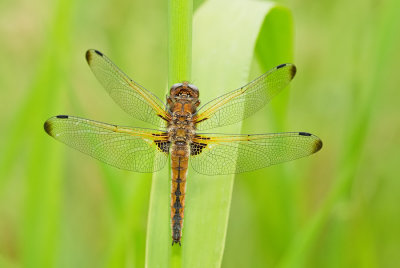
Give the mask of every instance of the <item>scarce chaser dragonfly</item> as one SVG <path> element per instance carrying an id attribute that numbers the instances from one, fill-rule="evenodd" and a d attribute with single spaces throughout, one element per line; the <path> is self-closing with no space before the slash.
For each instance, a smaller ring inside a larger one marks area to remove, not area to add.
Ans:
<path id="1" fill-rule="evenodd" d="M 268 134 L 203 134 L 198 132 L 236 123 L 248 117 L 263 107 L 284 88 L 288 85 L 297 71 L 293 64 L 281 64 L 242 87 L 210 101 L 199 108 L 199 89 L 188 82 L 177 83 L 172 86 L 164 104 L 159 98 L 131 79 L 116 66 L 108 57 L 96 50 L 87 50 L 86 59 L 95 76 L 118 105 L 131 116 L 156 126 L 159 130 L 119 126 L 66 115 L 58 115 L 47 120 L 44 124 L 45 131 L 54 138 L 82 152 L 118 168 L 138 172 L 154 172 L 162 169 L 170 157 L 172 170 L 171 201 L 171 213 L 172 245 L 181 241 L 183 222 L 187 169 L 189 162 L 196 172 L 206 175 L 217 175 L 247 172 L 310 155 L 320 150 L 323 142 L 316 136 L 306 132 L 293 132 Z"/>

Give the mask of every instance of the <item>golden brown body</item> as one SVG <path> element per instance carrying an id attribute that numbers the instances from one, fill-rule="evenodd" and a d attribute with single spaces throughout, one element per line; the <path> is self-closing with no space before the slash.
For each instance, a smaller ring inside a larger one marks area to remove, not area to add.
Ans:
<path id="1" fill-rule="evenodd" d="M 170 95 L 167 99 L 168 105 L 168 112 L 172 119 L 169 123 L 168 128 L 168 136 L 170 143 L 170 149 L 172 172 L 171 201 L 171 217 L 172 237 L 173 241 L 172 244 L 176 243 L 180 243 L 182 232 L 184 213 L 184 207 L 186 187 L 186 181 L 189 157 L 190 155 L 190 146 L 192 139 L 195 134 L 195 126 L 193 117 L 200 102 L 198 101 L 199 94 L 196 87 L 185 82 L 171 86 Z"/>

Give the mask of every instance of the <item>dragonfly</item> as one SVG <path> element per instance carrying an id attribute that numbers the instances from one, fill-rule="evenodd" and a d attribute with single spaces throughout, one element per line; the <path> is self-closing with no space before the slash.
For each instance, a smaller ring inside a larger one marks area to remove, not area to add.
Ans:
<path id="1" fill-rule="evenodd" d="M 194 85 L 186 81 L 172 85 L 165 103 L 150 91 L 131 79 L 112 62 L 109 58 L 99 51 L 91 49 L 86 52 L 86 59 L 93 73 L 114 101 L 126 112 L 133 117 L 153 125 L 155 129 L 122 126 L 66 115 L 60 115 L 49 118 L 44 124 L 45 131 L 57 140 L 69 146 L 117 168 L 137 172 L 151 173 L 161 170 L 169 160 L 171 164 L 171 226 L 172 244 L 181 243 L 183 224 L 187 175 L 189 161 L 194 171 L 206 175 L 216 175 L 233 174 L 251 171 L 307 156 L 317 152 L 322 148 L 322 141 L 315 135 L 305 132 L 267 133 L 263 134 L 210 134 L 203 131 L 236 123 L 250 116 L 262 108 L 288 85 L 296 73 L 296 67 L 292 64 L 281 64 L 243 86 L 214 99 L 200 106 L 199 89 Z"/>

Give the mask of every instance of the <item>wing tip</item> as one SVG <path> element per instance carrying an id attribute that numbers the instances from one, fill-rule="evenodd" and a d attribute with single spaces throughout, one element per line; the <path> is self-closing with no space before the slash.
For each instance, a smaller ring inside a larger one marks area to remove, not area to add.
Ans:
<path id="1" fill-rule="evenodd" d="M 87 50 L 87 51 L 85 56 L 88 63 L 90 64 L 93 58 L 93 53 L 95 53 L 102 57 L 103 57 L 103 53 L 102 53 L 99 51 L 94 49 L 91 49 Z"/>
<path id="2" fill-rule="evenodd" d="M 312 153 L 316 153 L 316 152 L 320 151 L 323 146 L 323 143 L 321 139 L 317 138 L 317 139 L 314 144 L 313 151 Z"/>
<path id="3" fill-rule="evenodd" d="M 44 124 L 44 129 L 47 134 L 51 136 L 52 136 L 51 131 L 52 133 L 52 127 L 50 122 L 48 121 L 51 119 L 47 120 L 46 120 Z"/>
<path id="4" fill-rule="evenodd" d="M 52 122 L 51 122 L 54 118 L 61 119 L 67 119 L 70 117 L 67 115 L 58 115 L 56 116 L 51 118 L 45 121 L 44 126 L 43 126 L 45 131 L 48 135 L 53 136 L 52 130 L 53 132 Z"/>
<path id="5" fill-rule="evenodd" d="M 94 50 L 90 49 L 88 51 L 87 49 L 85 56 L 86 60 L 90 65 L 92 58 L 92 51 Z"/>
<path id="6" fill-rule="evenodd" d="M 294 64 L 286 63 L 285 64 L 281 64 L 277 66 L 276 65 L 276 69 L 279 69 L 287 66 L 291 69 L 290 70 L 291 79 L 293 79 L 296 74 L 297 70 L 296 66 Z"/>
<path id="7" fill-rule="evenodd" d="M 291 67 L 292 67 L 291 70 L 291 79 L 293 79 L 297 72 L 297 70 L 296 66 L 292 64 Z"/>
<path id="8" fill-rule="evenodd" d="M 321 139 L 314 135 L 310 133 L 304 132 L 300 132 L 298 133 L 300 136 L 304 136 L 311 137 L 311 136 L 315 138 L 315 140 L 313 148 L 312 153 L 315 153 L 319 151 L 323 147 L 323 143 Z"/>

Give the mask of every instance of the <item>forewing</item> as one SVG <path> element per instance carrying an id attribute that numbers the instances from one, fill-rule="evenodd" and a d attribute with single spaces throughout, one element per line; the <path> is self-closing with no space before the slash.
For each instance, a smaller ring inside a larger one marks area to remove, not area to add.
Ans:
<path id="1" fill-rule="evenodd" d="M 199 134 L 193 141 L 191 148 L 191 157 L 190 159 L 193 169 L 199 173 L 207 175 L 220 175 L 246 172 L 293 160 L 310 155 L 318 151 L 322 148 L 322 141 L 317 137 L 311 134 L 303 132 L 292 132 L 288 133 L 265 134 L 245 135 L 235 135 L 211 134 L 203 135 Z"/>
<path id="2" fill-rule="evenodd" d="M 50 118 L 44 124 L 45 131 L 51 136 L 67 145 L 117 168 L 139 172 L 152 172 L 161 169 L 165 164 L 168 157 L 169 143 L 165 132 L 141 128 L 132 128 L 117 126 L 80 118 L 62 115 Z"/>
<path id="3" fill-rule="evenodd" d="M 211 101 L 200 108 L 198 112 L 198 116 L 194 119 L 198 122 L 196 126 L 198 130 L 204 130 L 219 127 L 236 123 L 250 116 L 266 105 L 269 101 L 286 87 L 296 74 L 296 67 L 292 64 L 281 64 L 244 86 L 238 89 L 223 95 Z"/>
<path id="4" fill-rule="evenodd" d="M 158 127 L 164 127 L 168 116 L 164 110 L 165 105 L 162 101 L 149 91 L 131 79 L 116 66 L 110 59 L 100 52 L 96 50 L 88 50 L 86 54 L 86 58 L 89 65 L 97 79 L 103 86 L 114 100 L 122 109 L 135 118 L 152 124 Z"/>

